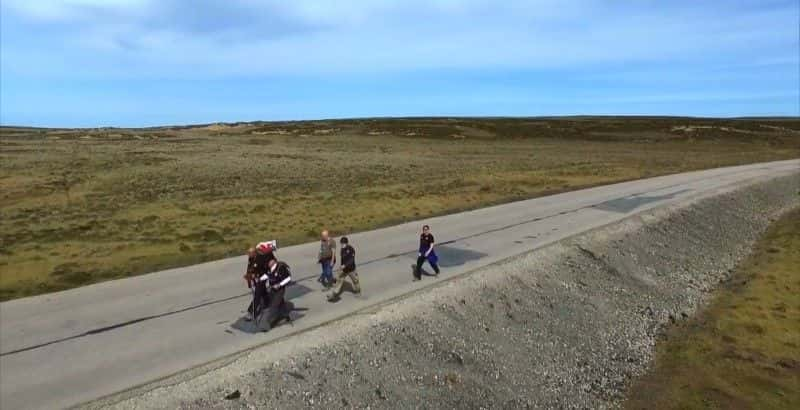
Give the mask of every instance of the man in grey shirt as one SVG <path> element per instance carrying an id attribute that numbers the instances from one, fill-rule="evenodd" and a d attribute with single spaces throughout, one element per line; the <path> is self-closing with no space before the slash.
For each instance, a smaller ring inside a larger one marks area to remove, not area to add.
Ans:
<path id="1" fill-rule="evenodd" d="M 329 232 L 327 230 L 323 230 L 321 234 L 320 247 L 318 258 L 318 262 L 320 263 L 322 269 L 321 274 L 318 280 L 320 282 L 326 287 L 331 287 L 335 281 L 333 277 L 333 267 L 336 262 L 335 252 L 336 250 L 336 243 L 334 239 L 329 236 Z"/>

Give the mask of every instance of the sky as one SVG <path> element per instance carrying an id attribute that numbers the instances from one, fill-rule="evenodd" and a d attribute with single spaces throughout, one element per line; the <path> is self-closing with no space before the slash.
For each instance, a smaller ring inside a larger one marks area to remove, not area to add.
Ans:
<path id="1" fill-rule="evenodd" d="M 613 0 L 462 0 L 357 1 L 353 0 L 3 0 L 0 4 L 0 124 L 75 127 L 116 126 L 124 127 L 241 121 L 400 116 L 520 116 L 575 115 L 800 116 L 800 1 L 796 0 Z"/>

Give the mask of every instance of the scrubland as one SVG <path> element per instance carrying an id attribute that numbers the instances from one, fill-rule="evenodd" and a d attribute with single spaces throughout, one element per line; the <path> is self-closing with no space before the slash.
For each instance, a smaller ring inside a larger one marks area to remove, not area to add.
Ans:
<path id="1" fill-rule="evenodd" d="M 424 217 L 601 184 L 707 168 L 800 157 L 800 119 L 761 119 L 609 118 L 576 117 L 523 119 L 457 119 L 439 118 L 342 120 L 299 122 L 264 122 L 138 129 L 51 129 L 0 127 L 0 301 L 239 254 L 255 241 L 276 238 L 283 245 L 312 240 L 323 227 L 342 234 Z"/>

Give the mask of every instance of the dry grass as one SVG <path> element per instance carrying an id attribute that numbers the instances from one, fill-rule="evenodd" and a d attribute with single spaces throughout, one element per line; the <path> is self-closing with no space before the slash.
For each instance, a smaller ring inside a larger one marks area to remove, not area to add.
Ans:
<path id="1" fill-rule="evenodd" d="M 0 128 L 0 301 L 242 253 L 244 248 L 258 239 L 279 238 L 284 245 L 312 239 L 323 225 L 341 234 L 423 217 L 593 185 L 690 170 L 770 160 L 800 157 L 800 120 L 704 120 L 641 118 L 575 118 L 569 119 L 413 119 L 260 123 L 143 129 L 48 130 L 19 128 Z"/>
<path id="2" fill-rule="evenodd" d="M 647 409 L 800 409 L 800 289 L 800 209 L 775 223 L 771 230 L 760 243 L 751 257 L 735 274 L 732 284 L 719 292 L 714 302 L 701 317 L 669 331 L 665 342 L 658 346 L 656 365 L 653 371 L 631 388 L 632 399 L 626 404 L 628 408 Z"/>

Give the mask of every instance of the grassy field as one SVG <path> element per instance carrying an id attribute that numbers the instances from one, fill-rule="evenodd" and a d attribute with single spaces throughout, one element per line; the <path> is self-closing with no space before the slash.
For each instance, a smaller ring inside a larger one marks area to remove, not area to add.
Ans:
<path id="1" fill-rule="evenodd" d="M 653 371 L 631 388 L 632 398 L 625 407 L 635 409 L 800 409 L 800 295 L 800 214 L 797 210 L 776 223 L 758 246 L 751 258 L 738 269 L 731 284 L 719 292 L 714 302 L 699 318 L 670 329 L 664 342 L 657 347 L 656 365 Z"/>
<path id="2" fill-rule="evenodd" d="M 575 118 L 553 119 L 377 119 L 274 123 L 253 123 L 141 129 L 64 129 L 0 128 L 0 301 L 239 254 L 258 239 L 277 238 L 284 245 L 314 239 L 323 226 L 339 234 L 450 212 L 605 183 L 713 167 L 800 157 L 800 119 L 707 120 L 672 118 Z"/>

